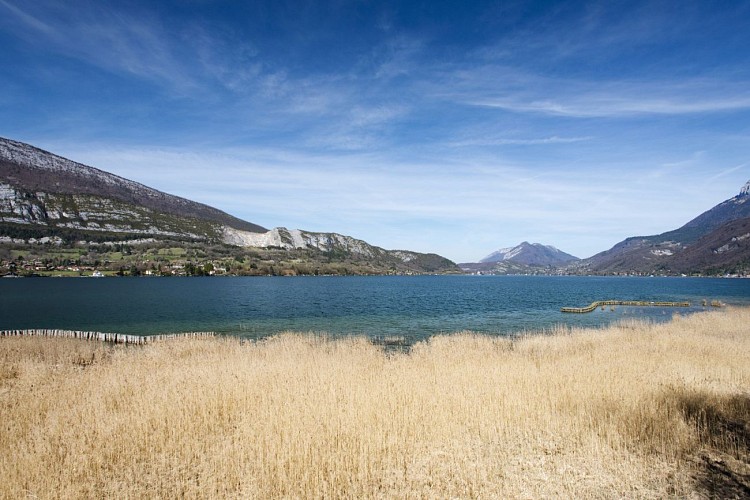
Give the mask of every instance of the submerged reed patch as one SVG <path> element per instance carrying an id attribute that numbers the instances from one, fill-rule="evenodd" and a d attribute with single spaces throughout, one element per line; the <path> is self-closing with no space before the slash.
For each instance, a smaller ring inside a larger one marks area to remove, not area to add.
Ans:
<path id="1" fill-rule="evenodd" d="M 435 337 L 404 352 L 383 349 L 363 338 L 332 339 L 290 333 L 255 343 L 243 343 L 233 338 L 183 340 L 129 348 L 62 339 L 0 338 L 0 451 L 0 497 L 305 497 L 679 497 L 694 494 L 741 496 L 747 491 L 750 372 L 750 309 L 730 309 L 685 317 L 667 324 L 616 325 L 602 330 L 574 330 L 511 340 L 465 333 Z"/>

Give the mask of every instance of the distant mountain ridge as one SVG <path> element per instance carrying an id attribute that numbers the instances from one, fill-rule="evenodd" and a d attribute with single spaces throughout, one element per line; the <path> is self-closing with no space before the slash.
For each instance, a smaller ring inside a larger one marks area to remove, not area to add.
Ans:
<path id="1" fill-rule="evenodd" d="M 504 248 L 497 251 L 480 260 L 480 263 L 489 263 L 505 261 L 512 261 L 520 264 L 541 266 L 556 265 L 573 261 L 580 260 L 576 257 L 566 253 L 550 245 L 545 245 L 538 243 L 529 243 L 525 241 L 514 247 Z"/>
<path id="2" fill-rule="evenodd" d="M 553 246 L 536 243 L 530 243 L 525 241 L 513 247 L 503 248 L 492 253 L 476 263 L 462 263 L 458 265 L 466 272 L 475 272 L 498 274 L 524 274 L 538 272 L 561 266 L 580 259 L 562 251 Z"/>

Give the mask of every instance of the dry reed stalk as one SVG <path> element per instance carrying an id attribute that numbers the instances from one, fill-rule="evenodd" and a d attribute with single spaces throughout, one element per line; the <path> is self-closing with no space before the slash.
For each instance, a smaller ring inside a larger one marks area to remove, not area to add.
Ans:
<path id="1" fill-rule="evenodd" d="M 748 460 L 748 423 L 750 419 L 750 308 L 736 309 L 678 317 L 668 324 L 622 324 L 599 330 L 562 330 L 553 335 L 529 336 L 514 341 L 465 333 L 435 337 L 414 347 L 410 353 L 386 353 L 363 338 L 329 340 L 321 336 L 286 334 L 259 343 L 243 344 L 232 338 L 183 340 L 140 347 L 105 346 L 66 339 L 0 338 L 0 474 L 1 498 L 164 497 L 184 496 L 205 498 L 428 497 L 622 497 L 659 498 L 711 492 L 726 496 L 744 492 Z"/>

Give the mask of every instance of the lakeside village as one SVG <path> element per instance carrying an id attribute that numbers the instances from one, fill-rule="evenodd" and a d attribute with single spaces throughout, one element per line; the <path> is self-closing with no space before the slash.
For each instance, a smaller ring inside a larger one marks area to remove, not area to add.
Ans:
<path id="1" fill-rule="evenodd" d="M 49 259 L 25 260 L 22 257 L 12 261 L 0 260 L 0 277 L 112 277 L 136 276 L 157 277 L 188 276 L 281 276 L 320 275 L 324 276 L 343 275 L 381 274 L 388 275 L 413 275 L 424 274 L 413 271 L 402 271 L 388 270 L 384 272 L 366 272 L 360 269 L 343 267 L 329 268 L 310 268 L 300 259 L 295 259 L 289 262 L 265 261 L 261 267 L 252 262 L 247 266 L 242 263 L 234 263 L 234 267 L 224 261 L 183 261 L 163 262 L 142 261 L 126 266 L 107 260 L 101 262 L 85 263 L 78 260 L 73 261 L 67 260 L 61 262 Z"/>
<path id="2" fill-rule="evenodd" d="M 234 269 L 221 263 L 207 262 L 200 263 L 184 262 L 177 262 L 165 265 L 144 262 L 141 266 L 133 265 L 126 267 L 121 266 L 115 270 L 110 268 L 111 263 L 107 261 L 103 262 L 103 267 L 70 263 L 62 265 L 56 265 L 40 260 L 19 263 L 12 261 L 8 262 L 0 260 L 0 277 L 7 278 L 36 277 L 112 277 L 137 276 L 158 277 L 187 276 L 300 276 L 305 275 L 324 276 L 376 274 L 404 276 L 426 274 L 413 271 L 387 271 L 379 273 L 348 272 L 346 268 L 339 272 L 324 272 L 316 269 L 311 272 L 301 272 L 295 268 L 281 267 L 277 271 L 274 267 L 274 262 L 270 261 L 267 270 L 261 270 L 256 267 Z"/>
<path id="3" fill-rule="evenodd" d="M 82 276 L 80 277 L 129 276 L 209 276 L 229 274 L 228 268 L 217 266 L 210 262 L 197 266 L 189 262 L 185 263 L 177 263 L 166 265 L 154 264 L 142 266 L 132 265 L 128 267 L 120 266 L 116 270 L 110 268 L 112 263 L 108 261 L 95 265 L 88 265 L 82 264 L 78 261 L 55 264 L 46 259 L 27 262 L 21 258 L 20 262 L 12 261 L 8 262 L 0 261 L 0 274 L 4 277 L 40 277 L 44 276 L 63 277 Z"/>

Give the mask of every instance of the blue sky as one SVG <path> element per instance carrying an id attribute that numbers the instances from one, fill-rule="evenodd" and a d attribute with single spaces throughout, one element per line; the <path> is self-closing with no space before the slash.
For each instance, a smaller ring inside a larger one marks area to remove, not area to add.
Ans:
<path id="1" fill-rule="evenodd" d="M 27 142 L 170 193 L 206 203 L 257 224 L 344 233 L 386 248 L 439 253 L 456 261 L 475 261 L 497 249 L 526 241 L 550 244 L 580 257 L 590 256 L 629 236 L 653 234 L 673 229 L 738 192 L 750 175 L 750 1 L 455 2 L 321 1 L 36 1 L 0 0 L 0 135 Z"/>

